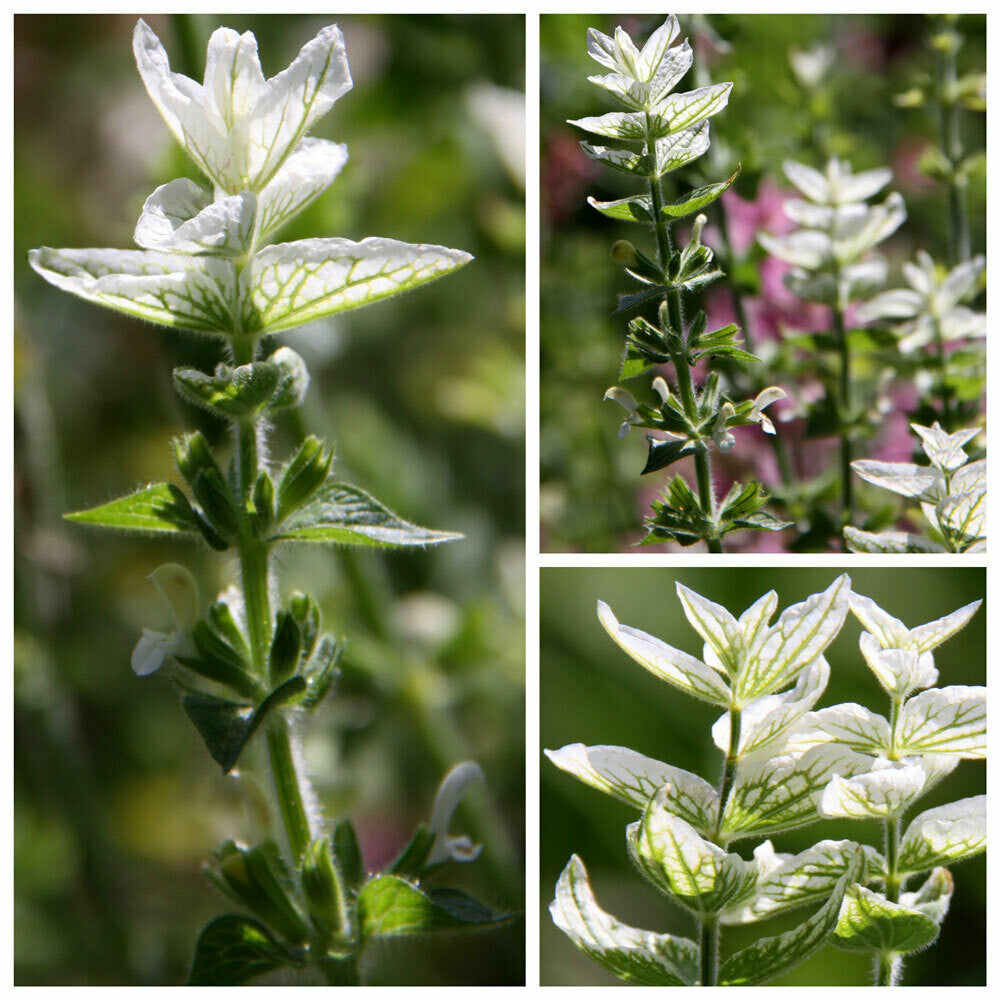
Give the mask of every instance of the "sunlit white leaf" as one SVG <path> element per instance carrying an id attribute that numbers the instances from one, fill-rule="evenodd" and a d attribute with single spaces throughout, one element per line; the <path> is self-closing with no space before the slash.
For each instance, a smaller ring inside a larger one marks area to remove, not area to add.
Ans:
<path id="1" fill-rule="evenodd" d="M 849 777 L 842 777 L 838 774 L 833 775 L 819 802 L 819 813 L 826 818 L 850 818 L 857 819 L 884 818 L 896 815 L 918 797 L 924 789 L 926 774 L 918 764 L 875 759 L 872 770 Z"/>
<path id="2" fill-rule="evenodd" d="M 883 648 L 875 637 L 867 632 L 863 632 L 859 640 L 860 650 L 866 662 L 885 691 L 896 700 L 903 700 L 914 691 L 931 686 L 937 681 L 938 676 L 933 657 L 929 652 L 922 653 L 907 640 L 904 648 Z"/>
<path id="3" fill-rule="evenodd" d="M 785 754 L 769 760 L 755 760 L 739 767 L 733 787 L 724 806 L 720 833 L 727 841 L 753 835 L 765 835 L 805 825 L 817 819 L 817 804 L 833 774 L 852 774 L 871 769 L 871 759 L 836 744 L 823 744 L 812 748 L 801 754 Z"/>
<path id="4" fill-rule="evenodd" d="M 844 573 L 824 591 L 786 609 L 769 632 L 757 656 L 749 662 L 735 682 L 735 694 L 739 703 L 744 704 L 779 690 L 795 681 L 799 673 L 823 652 L 839 631 L 847 614 L 851 579 Z"/>
<path id="5" fill-rule="evenodd" d="M 851 467 L 862 479 L 875 485 L 892 491 L 908 498 L 923 501 L 936 502 L 945 495 L 945 484 L 941 474 L 936 468 L 920 466 L 910 463 L 894 463 L 872 460 L 858 460 L 851 463 Z"/>
<path id="6" fill-rule="evenodd" d="M 259 193 L 256 241 L 258 245 L 300 212 L 326 189 L 337 176 L 347 161 L 348 154 L 346 145 L 319 139 L 305 138 L 285 160 L 279 169 Z"/>
<path id="7" fill-rule="evenodd" d="M 210 334 L 227 335 L 235 326 L 236 278 L 233 262 L 219 257 L 108 249 L 54 249 L 43 247 L 29 252 L 29 263 L 43 277 L 57 287 L 92 302 L 159 324 Z"/>
<path id="8" fill-rule="evenodd" d="M 589 785 L 643 811 L 654 793 L 668 783 L 671 787 L 666 800 L 666 807 L 706 834 L 714 827 L 718 809 L 718 795 L 714 787 L 695 774 L 644 756 L 627 748 L 612 746 L 585 746 L 577 742 L 554 751 L 545 750 L 546 754 L 555 765 Z"/>
<path id="9" fill-rule="evenodd" d="M 733 678 L 746 660 L 747 646 L 739 623 L 727 609 L 703 597 L 678 582 L 676 590 L 686 617 L 694 629 L 712 648 L 721 660 L 728 674 Z"/>
<path id="10" fill-rule="evenodd" d="M 615 642 L 632 658 L 656 676 L 700 699 L 719 705 L 728 705 L 730 698 L 729 689 L 724 680 L 709 666 L 689 655 L 640 630 L 620 624 L 609 607 L 602 601 L 598 601 L 598 616 L 602 625 Z"/>
<path id="11" fill-rule="evenodd" d="M 554 923 L 585 953 L 623 980 L 640 985 L 695 985 L 699 974 L 697 945 L 689 939 L 637 929 L 624 924 L 600 908 L 590 886 L 585 867 L 580 857 L 573 855 L 557 882 L 555 898 L 549 908 Z"/>
<path id="12" fill-rule="evenodd" d="M 802 229 L 783 236 L 775 236 L 762 231 L 756 238 L 766 252 L 784 262 L 810 271 L 817 270 L 830 262 L 832 251 L 832 243 L 828 234 L 816 230 Z"/>
<path id="13" fill-rule="evenodd" d="M 246 191 L 213 202 L 210 193 L 188 179 L 181 178 L 160 186 L 147 198 L 134 234 L 135 242 L 144 249 L 190 254 L 210 253 L 236 257 L 242 255 L 249 248 L 255 223 L 257 200 L 252 192 Z"/>
<path id="14" fill-rule="evenodd" d="M 370 237 L 358 243 L 344 239 L 311 239 L 265 247 L 251 259 L 240 278 L 242 330 L 256 334 L 271 333 L 301 325 L 319 318 L 373 303 L 432 281 L 466 264 L 472 257 L 465 252 L 427 244 L 410 244 L 384 238 Z"/>
<path id="15" fill-rule="evenodd" d="M 851 552 L 881 553 L 946 552 L 946 548 L 938 542 L 908 532 L 895 532 L 873 533 L 847 526 L 844 529 L 844 537 Z"/>
<path id="16" fill-rule="evenodd" d="M 824 691 L 829 677 L 829 665 L 824 657 L 820 656 L 799 675 L 794 688 L 780 694 L 769 695 L 748 704 L 741 712 L 739 754 L 740 760 L 746 760 L 755 755 L 780 753 L 787 738 L 793 729 L 809 711 Z M 712 729 L 713 740 L 720 749 L 728 754 L 730 737 L 730 714 L 727 712 L 717 720 Z"/>
<path id="17" fill-rule="evenodd" d="M 919 911 L 940 925 L 947 914 L 954 889 L 954 882 L 948 868 L 939 867 L 933 870 L 918 891 L 900 893 L 900 905 Z"/>
<path id="18" fill-rule="evenodd" d="M 857 260 L 870 249 L 884 240 L 903 224 L 907 217 L 904 201 L 898 193 L 893 192 L 882 205 L 867 206 L 863 220 L 851 227 L 850 231 L 841 236 L 834 235 L 834 255 L 839 265 L 845 265 Z"/>
<path id="19" fill-rule="evenodd" d="M 640 871 L 658 888 L 695 913 L 711 914 L 737 903 L 752 894 L 760 871 L 755 861 L 748 862 L 701 837 L 693 827 L 672 813 L 664 804 L 664 791 L 660 790 L 649 802 L 641 819 L 629 825 L 627 832 L 629 852 Z"/>
<path id="20" fill-rule="evenodd" d="M 723 924 L 738 924 L 754 922 L 800 906 L 817 903 L 827 899 L 861 851 L 866 862 L 858 876 L 862 881 L 884 871 L 885 863 L 876 850 L 849 840 L 824 840 L 796 855 L 778 855 L 778 864 L 759 881 L 754 897 L 740 906 L 729 909 L 720 916 Z"/>
<path id="21" fill-rule="evenodd" d="M 156 36 L 141 19 L 135 29 L 133 46 L 140 74 L 151 98 L 173 134 L 206 175 L 223 191 L 234 194 L 245 189 L 257 191 L 264 187 L 311 126 L 352 86 L 342 35 L 335 25 L 327 26 L 302 48 L 298 56 L 285 70 L 269 80 L 264 80 L 253 33 L 238 34 L 227 27 L 216 30 L 209 41 L 203 85 L 170 70 L 168 56 Z"/>
<path id="22" fill-rule="evenodd" d="M 858 753 L 874 755 L 889 752 L 891 748 L 891 730 L 887 720 L 858 704 L 846 703 L 810 713 L 804 721 L 804 726 L 815 728 L 827 740 L 839 743 Z"/>
<path id="23" fill-rule="evenodd" d="M 777 936 L 759 939 L 747 948 L 733 954 L 722 963 L 719 974 L 720 985 L 753 985 L 768 981 L 786 972 L 810 956 L 826 943 L 837 924 L 842 901 L 849 886 L 861 876 L 864 862 L 862 854 L 860 849 L 835 885 L 825 904 L 804 922 L 791 930 Z"/>
<path id="24" fill-rule="evenodd" d="M 974 686 L 950 686 L 926 690 L 907 701 L 900 712 L 896 733 L 896 750 L 901 755 L 947 754 L 970 759 L 986 758 L 986 688 Z"/>
<path id="25" fill-rule="evenodd" d="M 982 601 L 976 600 L 941 618 L 917 627 L 911 630 L 909 636 L 910 640 L 920 652 L 931 651 L 965 627 L 981 605 Z"/>
<path id="26" fill-rule="evenodd" d="M 906 829 L 900 846 L 898 866 L 901 872 L 917 872 L 952 863 L 971 857 L 985 850 L 987 834 L 986 795 L 981 795 L 964 799 L 925 811 L 914 818 Z"/>

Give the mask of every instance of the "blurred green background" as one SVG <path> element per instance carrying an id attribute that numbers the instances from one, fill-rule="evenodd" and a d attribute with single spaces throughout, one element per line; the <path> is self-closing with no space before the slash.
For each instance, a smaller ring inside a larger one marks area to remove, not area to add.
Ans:
<path id="1" fill-rule="evenodd" d="M 918 172 L 918 157 L 939 138 L 937 118 L 927 107 L 898 108 L 893 99 L 935 73 L 935 56 L 926 43 L 935 21 L 924 15 L 681 14 L 679 38 L 690 38 L 695 64 L 675 89 L 683 93 L 712 82 L 733 81 L 728 107 L 711 120 L 711 151 L 664 179 L 667 201 L 694 187 L 723 180 L 741 163 L 742 172 L 729 197 L 729 237 L 750 252 L 721 263 L 728 275 L 705 293 L 710 330 L 732 320 L 731 289 L 765 300 L 746 309 L 759 344 L 779 307 L 767 298 L 768 276 L 759 269 L 764 252 L 752 246 L 755 228 L 771 228 L 782 219 L 779 192 L 791 189 L 780 168 L 786 157 L 819 167 L 833 154 L 850 161 L 855 171 L 889 165 L 894 181 L 875 200 L 896 189 L 905 197 L 909 218 L 881 249 L 890 261 L 890 287 L 900 286 L 900 265 L 922 247 L 943 262 L 949 221 L 946 188 Z M 578 143 L 589 136 L 566 121 L 622 109 L 620 104 L 586 78 L 605 71 L 587 55 L 587 27 L 611 33 L 620 23 L 641 47 L 665 15 L 571 15 L 541 16 L 540 422 L 541 547 L 543 551 L 624 552 L 641 538 L 641 520 L 668 477 L 662 472 L 639 478 L 647 456 L 646 432 L 638 428 L 621 441 L 615 438 L 624 412 L 601 397 L 618 380 L 627 319 L 612 315 L 619 292 L 634 290 L 634 284 L 609 257 L 613 242 L 627 238 L 649 253 L 655 243 L 643 227 L 611 221 L 590 207 L 585 199 L 612 200 L 637 192 L 635 178 L 587 158 Z M 747 432 L 731 455 L 712 459 L 722 480 L 758 476 L 772 492 L 779 483 L 770 447 L 760 434 Z M 793 75 L 788 53 L 808 51 L 820 43 L 832 47 L 833 62 L 822 84 L 809 92 Z M 985 72 L 985 17 L 969 15 L 957 20 L 965 41 L 958 55 L 959 72 Z M 985 177 L 982 171 L 969 180 L 968 203 L 973 254 L 985 251 Z M 985 149 L 985 114 L 964 109 L 960 114 L 966 151 Z M 785 323 L 807 329 L 821 308 L 792 303 L 776 277 Z M 792 383 L 764 365 L 752 365 L 742 377 L 790 387 Z M 745 531 L 727 541 L 727 550 L 777 540 Z M 705 242 L 718 249 L 717 208 L 710 210 Z M 817 473 L 814 446 L 796 468 L 801 477 Z M 627 383 L 640 401 L 653 399 L 647 378 Z M 905 421 L 893 428 L 908 442 Z M 802 367 L 815 378 L 816 358 Z"/>
<path id="2" fill-rule="evenodd" d="M 779 594 L 779 611 L 827 587 L 841 570 L 770 567 L 762 569 L 542 569 L 541 574 L 541 747 L 553 749 L 575 742 L 625 746 L 717 782 L 722 759 L 709 734 L 719 710 L 685 695 L 646 672 L 615 645 L 596 620 L 596 599 L 606 600 L 619 619 L 700 658 L 702 644 L 684 616 L 674 588 L 678 581 L 738 614 L 770 588 Z M 618 981 L 582 953 L 555 927 L 547 910 L 558 876 L 574 852 L 585 861 L 599 905 L 628 925 L 691 937 L 694 922 L 643 880 L 627 858 L 624 827 L 636 818 L 634 810 L 579 782 L 542 757 L 540 792 L 541 983 L 548 985 L 610 984 Z M 986 859 L 982 856 L 954 867 L 955 893 L 937 943 L 904 963 L 905 985 L 985 985 Z M 912 628 L 985 596 L 985 569 L 866 569 L 848 568 L 855 592 L 868 596 Z M 885 715 L 889 702 L 858 651 L 859 623 L 851 614 L 827 653 L 832 679 L 816 707 L 854 701 Z M 965 630 L 933 652 L 941 686 L 986 683 L 986 609 L 983 605 Z M 868 957 L 828 947 L 770 985 L 870 985 Z M 825 821 L 772 837 L 776 851 L 796 853 L 823 839 L 849 838 L 881 848 L 881 831 L 876 821 Z M 951 776 L 922 798 L 910 814 L 986 791 L 984 763 L 963 760 Z M 802 910 L 723 933 L 723 957 L 763 936 L 779 934 L 800 922 Z M 745 858 L 758 842 L 750 838 L 733 846 Z"/>
<path id="3" fill-rule="evenodd" d="M 523 913 L 523 668 L 524 18 L 519 16 L 375 16 L 340 18 L 355 84 L 312 133 L 349 144 L 350 160 L 332 187 L 278 238 L 376 235 L 463 248 L 477 259 L 457 275 L 412 294 L 282 338 L 308 359 L 313 380 L 302 410 L 277 422 L 271 452 L 279 460 L 305 432 L 337 442 L 337 476 L 359 483 L 409 520 L 465 533 L 465 540 L 431 551 L 386 556 L 308 547 L 282 551 L 282 590 L 309 589 L 322 604 L 325 627 L 349 640 L 341 681 L 308 727 L 307 757 L 327 816 L 353 816 L 370 870 L 386 863 L 430 810 L 437 782 L 454 762 L 474 757 L 487 773 L 487 789 L 469 795 L 454 824 L 485 844 L 481 859 L 449 877 L 498 909 Z M 132 61 L 133 16 L 16 17 L 15 22 L 15 978 L 19 984 L 169 984 L 183 981 L 200 924 L 230 907 L 202 878 L 199 866 L 221 840 L 246 828 L 238 789 L 219 774 L 165 680 L 135 678 L 128 659 L 142 627 L 163 628 L 165 611 L 146 575 L 164 561 L 183 561 L 201 581 L 203 601 L 234 579 L 231 559 L 175 544 L 89 532 L 64 523 L 60 515 L 130 492 L 139 483 L 175 478 L 169 439 L 196 426 L 224 448 L 223 427 L 179 400 L 169 385 L 173 366 L 214 367 L 218 349 L 208 341 L 143 325 L 60 293 L 29 271 L 25 254 L 39 245 L 128 247 L 143 201 L 154 187 L 184 173 L 196 177 L 149 100 Z M 365 963 L 371 983 L 523 983 L 523 920 L 499 931 L 397 942 Z M 219 25 L 256 32 L 265 76 L 275 75 L 331 17 L 196 16 L 146 17 L 169 51 L 172 69 L 201 80 L 208 35 Z"/>

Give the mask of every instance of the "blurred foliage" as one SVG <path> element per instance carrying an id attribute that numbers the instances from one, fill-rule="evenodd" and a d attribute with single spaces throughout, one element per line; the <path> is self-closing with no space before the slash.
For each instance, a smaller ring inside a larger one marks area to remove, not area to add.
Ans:
<path id="1" fill-rule="evenodd" d="M 325 625 L 349 641 L 341 681 L 308 730 L 307 759 L 327 815 L 354 817 L 369 869 L 386 864 L 429 810 L 438 780 L 454 762 L 471 757 L 482 763 L 489 789 L 470 794 L 455 823 L 485 845 L 481 859 L 456 877 L 499 910 L 523 911 L 523 448 L 524 184 L 502 147 L 523 148 L 524 17 L 517 16 L 361 16 L 340 18 L 355 84 L 314 132 L 349 144 L 350 161 L 331 189 L 278 238 L 377 235 L 465 248 L 477 259 L 450 281 L 287 337 L 310 362 L 313 379 L 303 410 L 277 423 L 271 446 L 279 459 L 308 431 L 337 441 L 337 474 L 364 485 L 409 520 L 466 533 L 465 540 L 432 552 L 401 555 L 286 549 L 281 555 L 282 589 L 309 589 L 321 602 Z M 163 610 L 146 576 L 163 561 L 184 561 L 201 581 L 204 600 L 231 581 L 234 565 L 180 544 L 101 537 L 62 522 L 61 514 L 128 492 L 141 482 L 173 477 L 169 438 L 198 426 L 218 445 L 222 427 L 173 395 L 169 371 L 178 364 L 210 369 L 218 359 L 214 343 L 138 324 L 60 293 L 31 273 L 24 257 L 31 246 L 128 246 L 144 199 L 157 185 L 192 170 L 145 94 L 131 55 L 132 16 L 18 16 L 15 20 L 15 752 L 15 979 L 21 984 L 160 984 L 184 981 L 199 925 L 226 905 L 203 880 L 198 868 L 221 839 L 247 827 L 237 784 L 221 776 L 163 680 L 135 678 L 128 658 L 142 626 L 158 627 Z M 399 943 L 379 955 L 365 975 L 375 983 L 523 983 L 523 923 L 454 944 L 446 937 Z M 265 76 L 281 69 L 328 19 L 312 16 L 195 15 L 148 18 L 171 55 L 172 68 L 201 80 L 207 36 L 219 24 L 257 34 Z"/>
<path id="2" fill-rule="evenodd" d="M 717 80 L 734 82 L 728 107 L 711 122 L 712 150 L 665 180 L 666 201 L 701 184 L 723 180 L 739 162 L 743 171 L 726 203 L 743 205 L 741 231 L 758 224 L 788 186 L 780 167 L 786 157 L 821 167 L 832 154 L 849 160 L 856 171 L 889 164 L 895 173 L 891 188 L 903 193 L 910 218 L 885 247 L 890 266 L 889 288 L 899 286 L 899 265 L 922 247 L 943 262 L 948 241 L 947 190 L 919 171 L 920 156 L 939 143 L 938 122 L 930 107 L 898 107 L 894 100 L 934 73 L 936 56 L 927 43 L 936 21 L 922 15 L 680 15 L 682 37 L 691 38 L 695 64 L 676 89 L 684 92 Z M 614 405 L 601 402 L 604 390 L 618 380 L 626 322 L 611 315 L 619 291 L 631 289 L 609 255 L 614 240 L 637 237 L 636 227 L 608 221 L 586 203 L 588 194 L 604 202 L 636 192 L 634 179 L 586 158 L 577 144 L 584 135 L 566 121 L 618 108 L 586 79 L 600 70 L 587 54 L 587 27 L 609 32 L 619 23 L 637 39 L 646 39 L 664 16 L 571 15 L 541 17 L 541 315 L 540 480 L 541 548 L 548 551 L 622 551 L 640 540 L 642 516 L 666 481 L 661 474 L 638 479 L 648 453 L 644 434 L 636 431 L 620 442 L 614 438 L 622 415 Z M 790 460 L 792 488 L 785 487 L 778 513 L 798 523 L 800 547 L 823 549 L 838 526 L 809 522 L 827 501 L 823 477 L 828 441 L 807 440 Z M 762 311 L 774 313 L 773 302 L 751 309 L 748 300 L 768 291 L 761 249 L 752 247 L 721 263 L 727 275 L 705 295 L 710 330 L 734 319 L 733 291 L 740 293 L 749 310 L 748 349 Z M 734 371 L 730 382 L 739 399 L 768 384 L 810 386 L 824 360 L 807 346 L 791 347 L 767 364 Z M 712 459 L 722 494 L 732 480 L 756 476 L 775 492 L 784 455 L 773 454 L 771 444 L 754 430 L 738 437 L 735 451 Z M 833 62 L 821 85 L 808 89 L 796 80 L 788 56 L 821 44 L 833 47 Z M 956 24 L 966 41 L 958 54 L 960 75 L 985 68 L 985 17 L 963 15 Z M 967 198 L 973 254 L 985 248 L 985 180 L 982 171 L 970 181 Z M 914 404 L 890 398 L 898 412 L 862 430 L 898 444 L 908 434 L 902 410 Z M 985 147 L 985 115 L 964 110 L 961 121 L 965 150 L 972 153 Z M 829 329 L 828 311 L 815 308 L 796 303 L 784 323 L 806 329 Z M 855 346 L 854 377 L 875 382 L 880 354 L 868 343 Z M 705 241 L 720 248 L 718 207 L 712 207 Z M 778 544 L 781 536 L 744 534 L 744 544 Z M 730 220 L 728 234 L 734 245 L 753 232 L 736 232 Z M 983 389 L 979 381 L 970 391 L 973 405 Z M 892 510 L 869 511 L 891 521 Z M 654 398 L 644 384 L 642 401 Z"/>
<path id="3" fill-rule="evenodd" d="M 841 570 L 832 568 L 625 569 L 543 569 L 541 575 L 540 667 L 541 747 L 554 749 L 569 743 L 620 745 L 691 771 L 714 783 L 721 772 L 722 758 L 709 733 L 720 711 L 659 681 L 622 653 L 599 625 L 594 607 L 598 598 L 607 602 L 621 622 L 641 629 L 699 658 L 702 644 L 684 616 L 674 588 L 676 580 L 738 614 L 769 589 L 777 591 L 780 611 L 827 587 Z M 677 907 L 663 905 L 663 897 L 639 877 L 626 854 L 625 825 L 637 818 L 632 809 L 585 785 L 542 758 L 540 796 L 541 982 L 546 985 L 612 984 L 618 981 L 583 954 L 554 926 L 546 909 L 559 874 L 573 852 L 584 858 L 599 904 L 625 923 L 649 930 L 692 936 L 694 923 Z M 937 944 L 905 962 L 903 982 L 908 985 L 981 985 L 985 983 L 986 861 L 982 856 L 954 867 L 956 891 Z M 876 569 L 848 567 L 856 592 L 870 597 L 912 628 L 986 596 L 984 569 Z M 885 715 L 889 701 L 858 651 L 859 622 L 850 615 L 826 655 L 831 667 L 830 681 L 817 707 L 854 701 Z M 986 683 L 986 628 L 988 609 L 984 604 L 963 632 L 934 651 L 940 686 Z M 868 957 L 828 947 L 771 985 L 870 985 Z M 822 838 L 849 838 L 881 848 L 881 829 L 876 821 L 825 821 L 774 836 L 778 852 L 800 852 Z M 985 792 L 985 764 L 964 760 L 948 780 L 920 800 L 915 812 Z M 723 956 L 797 925 L 800 912 L 745 927 L 723 930 Z M 732 846 L 746 858 L 759 841 L 749 838 Z"/>

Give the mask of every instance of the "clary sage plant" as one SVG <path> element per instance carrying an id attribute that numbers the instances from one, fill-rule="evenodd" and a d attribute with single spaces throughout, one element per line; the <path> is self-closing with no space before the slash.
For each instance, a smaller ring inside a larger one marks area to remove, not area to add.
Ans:
<path id="1" fill-rule="evenodd" d="M 630 657 L 673 688 L 725 710 L 710 734 L 723 756 L 718 783 L 623 747 L 574 744 L 546 753 L 559 768 L 634 808 L 639 816 L 625 831 L 629 857 L 644 879 L 692 916 L 697 934 L 690 938 L 629 927 L 599 907 L 582 860 L 574 854 L 559 879 L 551 911 L 555 924 L 583 951 L 625 981 L 648 985 L 755 985 L 779 977 L 827 944 L 872 955 L 876 984 L 898 983 L 905 955 L 935 941 L 955 887 L 947 866 L 986 850 L 985 795 L 965 799 L 906 818 L 908 808 L 966 759 L 985 759 L 985 687 L 938 686 L 932 651 L 963 628 L 979 608 L 978 600 L 941 619 L 910 629 L 866 597 L 852 593 L 849 577 L 842 575 L 823 591 L 785 610 L 772 625 L 779 597 L 771 590 L 739 616 L 678 583 L 677 593 L 688 621 L 705 643 L 701 660 L 618 620 L 606 603 L 598 602 L 598 616 L 607 633 Z M 831 674 L 824 653 L 851 611 L 861 624 L 860 653 L 891 701 L 888 719 L 856 703 L 815 710 Z M 883 827 L 884 842 L 878 847 L 850 840 L 821 839 L 797 855 L 777 852 L 769 837 L 828 818 L 876 819 Z M 723 956 L 723 927 L 752 924 L 809 906 L 813 909 L 793 928 Z M 755 843 L 751 853 L 733 845 Z"/>
<path id="2" fill-rule="evenodd" d="M 682 475 L 675 476 L 647 519 L 645 542 L 705 543 L 710 552 L 722 551 L 722 537 L 738 529 L 779 530 L 786 525 L 763 510 L 767 497 L 760 483 L 735 484 L 721 500 L 715 496 L 709 451 L 730 451 L 736 442 L 730 428 L 754 424 L 771 434 L 775 429 L 763 409 L 786 394 L 778 387 L 767 387 L 752 400 L 731 401 L 725 397 L 718 372 L 712 371 L 698 388 L 691 368 L 720 357 L 738 363 L 758 361 L 741 347 L 737 324 L 709 331 L 706 313 L 699 308 L 686 320 L 684 296 L 695 295 L 723 275 L 701 237 L 707 218 L 701 212 L 735 183 L 739 168 L 725 180 L 691 190 L 671 202 L 664 199 L 662 179 L 705 153 L 710 147 L 709 119 L 725 108 L 733 83 L 712 84 L 689 92 L 672 92 L 693 64 L 692 50 L 687 40 L 675 45 L 681 26 L 671 14 L 640 49 L 620 26 L 612 37 L 592 28 L 588 32 L 588 53 L 607 73 L 588 78 L 628 109 L 569 122 L 611 145 L 581 144 L 584 154 L 643 183 L 640 193 L 606 203 L 589 198 L 591 206 L 613 220 L 644 224 L 653 234 L 656 246 L 651 257 L 624 239 L 613 244 L 612 256 L 640 286 L 637 292 L 620 295 L 617 313 L 650 312 L 650 319 L 638 314 L 631 319 L 620 378 L 633 379 L 662 364 L 672 367 L 673 386 L 660 374 L 652 382 L 659 401 L 655 405 L 638 404 L 630 391 L 616 385 L 605 396 L 623 406 L 627 414 L 621 433 L 633 425 L 664 432 L 665 438 L 649 437 L 649 452 L 643 474 L 661 470 L 687 457 L 693 460 L 697 494 Z M 687 245 L 678 247 L 673 225 L 692 216 L 693 222 Z"/>
<path id="3" fill-rule="evenodd" d="M 402 854 L 381 873 L 367 870 L 350 820 L 330 823 L 323 815 L 304 771 L 300 736 L 312 710 L 335 684 L 341 641 L 322 631 L 317 602 L 279 580 L 278 552 L 290 543 L 402 547 L 435 545 L 460 536 L 407 523 L 360 488 L 332 477 L 333 447 L 311 435 L 283 462 L 269 454 L 267 437 L 272 413 L 301 404 L 310 380 L 304 359 L 286 346 L 263 356 L 264 338 L 317 319 L 377 302 L 453 272 L 472 258 L 460 250 L 381 238 L 318 238 L 274 244 L 274 235 L 332 183 L 348 157 L 345 145 L 306 136 L 310 128 L 353 86 L 342 34 L 335 24 L 321 29 L 285 70 L 268 80 L 262 75 L 255 36 L 221 27 L 210 36 L 203 84 L 171 71 L 167 54 L 154 32 L 140 19 L 134 31 L 134 54 L 143 83 L 164 120 L 208 185 L 179 178 L 156 189 L 146 201 L 134 233 L 139 250 L 41 248 L 30 253 L 31 266 L 52 284 L 84 299 L 165 326 L 203 334 L 218 343 L 221 361 L 212 373 L 182 367 L 172 374 L 177 393 L 231 426 L 233 446 L 230 457 L 214 454 L 201 432 L 182 435 L 172 443 L 182 484 L 159 483 L 68 518 L 81 524 L 201 541 L 233 560 L 238 580 L 206 607 L 190 572 L 174 563 L 154 571 L 151 579 L 171 608 L 174 627 L 166 632 L 145 630 L 131 657 L 137 675 L 168 670 L 182 693 L 183 708 L 221 769 L 254 785 L 253 759 L 260 758 L 272 814 L 269 832 L 256 844 L 227 840 L 217 851 L 207 877 L 240 910 L 211 920 L 199 936 L 190 975 L 191 984 L 234 984 L 278 970 L 312 970 L 304 975 L 329 983 L 358 983 L 358 960 L 371 940 L 394 935 L 491 923 L 500 918 L 458 889 L 428 888 L 421 881 L 451 862 L 473 860 L 480 847 L 447 831 L 461 794 L 483 775 L 474 762 L 458 763 L 442 781 L 429 823 L 421 825 Z"/>

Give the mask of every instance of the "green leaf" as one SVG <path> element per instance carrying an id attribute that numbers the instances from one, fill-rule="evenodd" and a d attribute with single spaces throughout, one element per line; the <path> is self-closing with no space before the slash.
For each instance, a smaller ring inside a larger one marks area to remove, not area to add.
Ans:
<path id="1" fill-rule="evenodd" d="M 905 953 L 921 949 L 934 941 L 939 934 L 939 925 L 933 918 L 913 908 L 890 902 L 884 897 L 860 885 L 854 885 L 847 892 L 837 925 L 833 943 L 846 950 L 886 953 Z"/>
<path id="2" fill-rule="evenodd" d="M 462 538 L 460 534 L 422 528 L 405 521 L 361 489 L 348 483 L 328 482 L 312 499 L 281 527 L 271 541 L 301 541 L 383 547 L 424 546 Z"/>
<path id="3" fill-rule="evenodd" d="M 654 219 L 651 207 L 651 200 L 649 196 L 637 195 L 612 201 L 604 202 L 598 201 L 592 197 L 587 197 L 588 204 L 607 217 L 618 220 L 625 221 L 652 223 Z"/>
<path id="4" fill-rule="evenodd" d="M 393 875 L 380 875 L 369 881 L 358 894 L 357 909 L 362 938 L 399 936 L 471 926 L 487 926 L 505 922 L 512 917 L 494 913 L 477 901 L 457 890 L 449 889 L 431 890 L 428 894 L 400 877 Z"/>
<path id="5" fill-rule="evenodd" d="M 196 535 L 201 536 L 200 523 L 188 500 L 179 488 L 170 483 L 161 483 L 148 487 L 130 495 L 94 508 L 64 515 L 67 520 L 128 531 Z"/>
<path id="6" fill-rule="evenodd" d="M 696 985 L 698 974 L 698 946 L 689 939 L 637 929 L 624 924 L 600 908 L 589 884 L 587 872 L 581 859 L 574 854 L 560 876 L 550 911 L 553 921 L 579 949 L 623 980 L 638 985 L 673 986 Z"/>
<path id="7" fill-rule="evenodd" d="M 202 931 L 197 942 L 188 985 L 200 986 L 238 985 L 282 967 L 302 967 L 305 963 L 304 955 L 299 950 L 291 950 L 277 941 L 262 923 L 241 915 L 230 914 L 215 918 Z"/>
<path id="8" fill-rule="evenodd" d="M 826 903 L 804 923 L 783 934 L 758 940 L 753 945 L 730 956 L 722 965 L 719 975 L 720 985 L 755 985 L 775 978 L 802 962 L 825 944 L 838 924 L 838 917 L 844 897 L 850 885 L 860 877 L 863 866 L 863 855 L 860 849 L 840 879 Z"/>
<path id="9" fill-rule="evenodd" d="M 925 811 L 911 821 L 903 837 L 899 852 L 898 868 L 901 873 L 915 873 L 969 858 L 985 850 L 987 837 L 986 796 L 975 796 Z"/>
<path id="10" fill-rule="evenodd" d="M 662 206 L 661 213 L 669 219 L 673 220 L 681 218 L 699 211 L 719 198 L 736 180 L 740 174 L 742 168 L 738 166 L 736 170 L 725 181 L 700 187 L 691 191 L 683 197 Z"/>
<path id="11" fill-rule="evenodd" d="M 255 415 L 264 409 L 276 390 L 280 376 L 279 367 L 268 361 L 259 361 L 233 368 L 222 365 L 218 366 L 214 375 L 210 376 L 194 369 L 174 369 L 174 386 L 184 398 L 224 419 L 238 418 Z"/>
<path id="12" fill-rule="evenodd" d="M 301 677 L 296 676 L 277 687 L 261 703 L 256 709 L 251 705 L 236 703 L 204 694 L 186 694 L 182 700 L 183 708 L 201 735 L 210 754 L 227 774 L 236 764 L 244 748 L 269 712 L 277 706 L 291 699 L 306 688 L 306 681 Z"/>
<path id="13" fill-rule="evenodd" d="M 671 811 L 667 802 L 667 789 L 659 789 L 648 803 L 641 819 L 627 827 L 627 841 L 630 855 L 642 874 L 656 887 L 696 915 L 713 914 L 747 899 L 753 894 L 760 871 L 755 861 L 748 862 L 699 835 L 693 827 Z"/>

